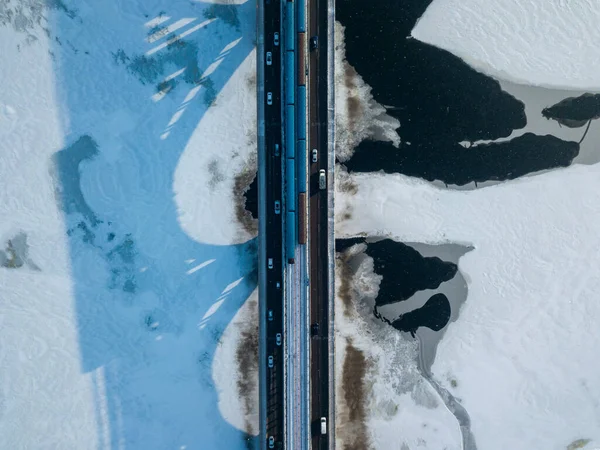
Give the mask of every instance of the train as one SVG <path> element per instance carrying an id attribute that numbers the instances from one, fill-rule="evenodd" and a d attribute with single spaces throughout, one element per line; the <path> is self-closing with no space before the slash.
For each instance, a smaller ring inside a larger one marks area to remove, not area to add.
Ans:
<path id="1" fill-rule="evenodd" d="M 308 169 L 307 146 L 307 108 L 306 86 L 307 72 L 306 49 L 306 0 L 287 0 L 283 11 L 284 57 L 283 57 L 285 113 L 283 149 L 285 169 L 285 200 L 284 204 L 285 214 L 285 254 L 288 264 L 294 264 L 297 244 L 305 245 L 307 241 L 308 216 L 307 203 L 307 187 Z"/>

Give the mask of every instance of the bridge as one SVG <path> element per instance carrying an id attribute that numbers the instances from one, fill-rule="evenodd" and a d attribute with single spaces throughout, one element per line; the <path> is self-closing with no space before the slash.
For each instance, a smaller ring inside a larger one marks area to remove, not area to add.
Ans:
<path id="1" fill-rule="evenodd" d="M 257 68 L 259 229 L 259 340 L 260 449 L 334 450 L 335 446 L 334 431 L 335 423 L 334 356 L 333 324 L 334 318 L 334 266 L 333 187 L 334 151 L 333 52 L 334 0 L 257 0 Z"/>

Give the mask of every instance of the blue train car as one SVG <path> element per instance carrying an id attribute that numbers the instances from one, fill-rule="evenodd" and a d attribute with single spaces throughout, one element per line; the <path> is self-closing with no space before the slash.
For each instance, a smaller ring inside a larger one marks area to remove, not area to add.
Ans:
<path id="1" fill-rule="evenodd" d="M 296 187 L 296 178 L 295 159 L 286 159 L 286 208 L 288 212 L 295 212 L 296 208 L 296 196 L 297 192 Z"/>
<path id="2" fill-rule="evenodd" d="M 298 222 L 298 243 L 302 245 L 307 244 L 307 232 L 308 226 L 307 222 L 308 218 L 306 208 L 307 175 L 308 167 L 307 155 L 306 130 L 307 117 L 306 110 L 306 86 L 297 86 L 296 123 L 296 152 L 297 182 L 298 204 L 296 211 Z M 303 37 L 303 34 L 298 35 Z"/>
<path id="3" fill-rule="evenodd" d="M 295 10 L 294 3 L 288 2 L 286 4 L 284 25 L 285 43 L 285 51 L 294 51 L 295 47 L 296 33 L 294 32 L 295 24 Z"/>
<path id="4" fill-rule="evenodd" d="M 294 105 L 287 105 L 285 110 L 286 114 L 285 119 L 285 147 L 284 152 L 285 158 L 295 158 L 295 145 L 296 141 L 295 122 L 295 109 Z"/>
<path id="5" fill-rule="evenodd" d="M 296 1 L 297 11 L 297 31 L 300 32 L 305 32 L 306 30 L 306 1 L 304 0 L 298 0 Z"/>
<path id="6" fill-rule="evenodd" d="M 297 86 L 297 101 L 296 105 L 297 123 L 297 132 L 296 139 L 306 139 L 306 86 Z"/>
<path id="7" fill-rule="evenodd" d="M 285 246 L 287 259 L 289 264 L 294 264 L 295 257 L 296 235 L 296 219 L 295 212 L 288 211 L 286 215 L 286 241 Z"/>
<path id="8" fill-rule="evenodd" d="M 301 0 L 302 11 L 297 12 L 295 2 L 288 0 L 285 5 L 282 29 L 284 36 L 285 48 L 283 64 L 284 76 L 284 89 L 283 96 L 285 100 L 285 125 L 284 129 L 285 137 L 284 143 L 285 161 L 285 178 L 284 182 L 286 218 L 285 227 L 285 252 L 288 263 L 293 265 L 295 258 L 295 249 L 297 242 L 297 202 L 298 194 L 297 173 L 298 161 L 296 161 L 297 135 L 299 123 L 296 109 L 297 77 L 296 47 L 297 33 L 296 26 L 297 14 L 301 15 L 303 23 L 305 20 L 305 0 Z M 301 129 L 306 133 L 306 125 L 302 124 Z M 305 158 L 306 150 L 302 150 Z M 306 105 L 306 99 L 302 103 Z M 305 122 L 305 117 L 301 120 Z"/>
<path id="9" fill-rule="evenodd" d="M 285 52 L 285 64 L 284 68 L 285 78 L 285 99 L 286 104 L 291 105 L 295 104 L 295 52 L 291 51 Z"/>

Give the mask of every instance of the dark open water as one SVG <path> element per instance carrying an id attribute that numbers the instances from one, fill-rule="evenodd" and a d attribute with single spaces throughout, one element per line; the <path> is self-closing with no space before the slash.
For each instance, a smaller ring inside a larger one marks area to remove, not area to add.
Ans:
<path id="1" fill-rule="evenodd" d="M 568 166 L 579 153 L 579 145 L 575 142 L 566 142 L 551 136 L 525 135 L 507 142 L 492 144 L 469 150 L 459 143 L 496 139 L 509 136 L 513 130 L 523 128 L 526 124 L 524 104 L 501 89 L 497 81 L 474 70 L 457 57 L 448 52 L 410 38 L 411 31 L 432 0 L 375 0 L 367 2 L 360 0 L 339 0 L 336 4 L 336 17 L 345 28 L 346 56 L 348 61 L 372 88 L 372 94 L 378 103 L 395 107 L 387 113 L 400 121 L 401 126 L 398 130 L 402 143 L 398 150 L 388 143 L 365 141 L 358 148 L 354 157 L 345 164 L 349 171 L 364 172 L 383 170 L 389 173 L 396 172 L 429 180 L 439 180 L 448 184 L 463 185 L 474 181 L 501 180 L 513 179 L 540 170 Z"/>
<path id="2" fill-rule="evenodd" d="M 580 143 L 527 133 L 508 141 L 470 147 L 475 141 L 505 138 L 527 125 L 524 103 L 503 90 L 497 81 L 476 71 L 450 53 L 411 38 L 410 33 L 432 0 L 337 0 L 335 17 L 345 28 L 346 59 L 370 87 L 375 101 L 392 107 L 387 113 L 399 120 L 400 147 L 396 148 L 389 142 L 365 141 L 360 144 L 352 157 L 344 163 L 349 172 L 374 172 L 399 173 L 456 188 L 475 182 L 512 180 L 539 171 L 569 166 L 579 154 Z M 383 323 L 418 337 L 421 345 L 420 366 L 423 374 L 438 391 L 461 425 L 464 449 L 476 449 L 467 412 L 431 378 L 429 371 L 441 333 L 450 320 L 457 320 L 459 305 L 466 300 L 466 284 L 458 272 L 456 262 L 423 255 L 415 247 L 388 240 L 374 242 L 367 240 L 366 253 L 374 259 L 374 272 L 383 277 L 373 312 Z M 600 98 L 587 96 L 545 109 L 539 114 L 570 127 L 579 127 L 600 116 Z M 339 252 L 363 239 L 337 241 L 336 246 Z M 436 291 L 438 287 L 453 284 L 460 287 L 447 292 Z M 409 303 L 416 306 L 411 310 L 406 310 Z"/>
<path id="3" fill-rule="evenodd" d="M 399 173 L 456 187 L 478 182 L 510 180 L 539 171 L 568 166 L 579 153 L 579 142 L 561 140 L 553 136 L 528 133 L 510 140 L 468 148 L 474 141 L 507 138 L 513 131 L 526 127 L 525 104 L 502 89 L 498 81 L 476 71 L 451 53 L 411 38 L 410 33 L 432 0 L 337 0 L 336 5 L 336 18 L 345 28 L 346 59 L 371 88 L 373 97 L 379 104 L 392 106 L 387 113 L 399 120 L 400 147 L 396 148 L 389 142 L 363 141 L 351 158 L 344 163 L 349 172 L 374 172 Z M 405 301 L 417 292 L 434 288 L 453 277 L 457 271 L 456 265 L 433 258 L 424 258 L 415 250 L 401 243 L 388 240 L 369 244 L 366 253 L 374 258 L 376 273 L 383 276 L 374 313 L 380 316 L 379 306 Z M 400 330 L 413 332 L 420 327 L 441 330 L 447 323 L 453 301 L 440 292 L 417 310 L 396 318 L 381 316 L 383 320 Z M 582 127 L 591 119 L 600 117 L 600 98 L 587 94 L 578 99 L 569 99 L 540 111 L 540 116 L 556 120 L 563 125 Z M 338 243 L 339 250 L 355 242 L 347 241 Z"/>

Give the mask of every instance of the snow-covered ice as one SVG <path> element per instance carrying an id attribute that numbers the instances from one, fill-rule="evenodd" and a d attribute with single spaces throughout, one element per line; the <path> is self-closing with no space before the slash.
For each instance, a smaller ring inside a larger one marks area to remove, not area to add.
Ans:
<path id="1" fill-rule="evenodd" d="M 434 389 L 420 374 L 417 368 L 418 349 L 415 343 L 405 340 L 394 329 L 382 327 L 380 321 L 373 318 L 371 311 L 379 282 L 373 273 L 372 260 L 366 259 L 353 277 L 347 277 L 338 261 L 336 265 L 336 353 L 336 445 L 342 449 L 346 444 L 358 449 L 362 445 L 377 449 L 393 449 L 404 450 L 420 446 L 425 448 L 454 450 L 461 449 L 461 435 L 457 421 Z M 355 146 L 365 139 L 388 141 L 398 145 L 400 141 L 396 128 L 400 125 L 398 121 L 385 113 L 387 109 L 373 100 L 371 90 L 345 59 L 344 28 L 336 22 L 336 157 L 343 161 L 351 157 Z M 362 210 L 361 199 L 355 202 L 353 196 L 354 190 L 353 179 L 339 165 L 336 169 L 336 223 L 347 219 Z M 348 359 L 348 351 L 365 358 L 364 399 L 359 398 L 355 383 L 360 384 L 355 375 L 357 362 Z M 355 304 L 355 308 L 346 306 L 340 296 L 341 284 L 345 283 Z M 356 405 L 362 401 L 365 409 L 365 417 L 356 414 Z M 371 303 L 362 303 L 370 297 Z"/>
<path id="2" fill-rule="evenodd" d="M 419 40 L 447 50 L 458 56 L 475 69 L 501 79 L 525 84 L 577 90 L 600 90 L 600 51 L 596 43 L 600 41 L 600 3 L 595 0 L 485 0 L 433 0 L 412 32 L 412 36 Z"/>
<path id="3" fill-rule="evenodd" d="M 418 349 L 415 341 L 406 340 L 396 331 L 382 325 L 371 313 L 379 283 L 379 277 L 373 273 L 372 259 L 366 257 L 357 268 L 353 278 L 345 276 L 342 267 L 345 263 L 338 262 L 336 269 L 336 292 L 340 293 L 341 283 L 350 283 L 352 306 L 348 307 L 340 297 L 336 297 L 336 378 L 337 382 L 336 397 L 336 445 L 340 448 L 358 448 L 391 449 L 423 448 L 457 450 L 461 448 L 461 436 L 459 427 L 454 417 L 434 389 L 421 375 L 417 367 L 417 357 Z M 365 359 L 365 372 L 363 379 L 365 390 L 364 400 L 358 397 L 359 393 L 351 380 L 358 373 L 357 362 L 346 361 L 349 349 L 360 352 Z M 358 417 L 356 404 L 363 400 L 366 416 L 363 421 Z M 362 436 L 366 436 L 365 440 L 361 441 Z"/>
<path id="4" fill-rule="evenodd" d="M 337 21 L 335 27 L 335 113 L 336 129 L 335 133 L 336 145 L 336 158 L 341 161 L 348 159 L 352 154 L 355 147 L 364 139 L 369 139 L 392 142 L 396 147 L 401 142 L 396 130 L 399 126 L 399 121 L 386 114 L 386 108 L 375 102 L 371 94 L 371 88 L 365 84 L 361 77 L 346 60 L 344 38 L 344 27 Z"/>
<path id="5" fill-rule="evenodd" d="M 596 324 L 600 315 L 600 306 L 595 298 L 600 286 L 600 236 L 597 229 L 600 211 L 600 155 L 597 150 L 598 122 L 593 121 L 574 165 L 468 191 L 443 189 L 425 181 L 401 175 L 336 173 L 336 237 L 385 236 L 401 241 L 433 244 L 457 243 L 475 248 L 460 259 L 458 268 L 468 284 L 468 296 L 456 321 L 449 324 L 439 345 L 432 369 L 434 380 L 462 404 L 469 415 L 477 449 L 600 449 L 600 385 L 596 378 L 600 368 L 596 355 L 600 340 Z M 493 0 L 489 2 L 434 0 L 411 34 L 416 38 L 454 53 L 476 69 L 500 79 L 502 88 L 525 103 L 528 125 L 506 139 L 530 132 L 578 141 L 586 130 L 565 128 L 541 117 L 541 110 L 565 98 L 600 89 L 597 51 L 599 5 L 595 2 Z M 336 315 L 338 376 L 342 367 L 346 336 L 371 360 L 372 366 L 367 404 L 371 407 L 366 422 L 373 448 L 412 448 L 420 444 L 403 447 L 403 438 L 418 438 L 422 448 L 443 449 L 431 434 L 400 430 L 402 425 L 377 428 L 378 418 L 383 416 L 376 404 L 392 397 L 389 386 L 385 392 L 376 389 L 412 377 L 398 371 L 391 377 L 379 361 L 395 350 L 385 346 L 398 332 L 387 326 L 387 334 L 369 325 L 371 311 L 358 303 L 359 314 L 349 317 Z M 352 281 L 356 299 L 373 297 L 379 282 L 362 267 Z M 459 444 L 452 432 L 458 424 L 452 415 L 437 413 L 448 448 Z M 412 404 L 403 404 L 405 413 L 423 419 L 434 416 Z M 405 352 L 401 365 L 408 369 L 414 363 L 415 353 Z M 343 410 L 342 393 L 338 390 L 338 406 Z M 368 294 L 360 287 L 369 284 Z"/>
<path id="6" fill-rule="evenodd" d="M 244 448 L 245 427 L 237 419 L 218 414 L 220 400 L 214 380 L 235 375 L 236 367 L 224 369 L 215 355 L 224 330 L 255 289 L 255 241 L 251 231 L 235 225 L 235 177 L 245 166 L 254 164 L 255 102 L 253 95 L 255 7 L 249 2 L 226 5 L 195 2 L 55 2 L 31 1 L 27 9 L 8 3 L 0 13 L 0 81 L 4 87 L 0 95 L 0 248 L 4 267 L 0 268 L 2 343 L 0 347 L 0 447 L 16 449 L 62 448 L 189 449 Z M 23 264 L 14 255 L 28 249 Z"/>
<path id="7" fill-rule="evenodd" d="M 596 322 L 600 309 L 594 295 L 599 288 L 600 239 L 595 225 L 599 219 L 600 166 L 573 166 L 575 167 L 469 192 L 460 192 L 438 189 L 424 182 L 398 175 L 353 175 L 359 191 L 353 197 L 337 196 L 337 204 L 342 212 L 347 201 L 360 211 L 353 219 L 338 222 L 337 236 L 352 236 L 364 232 L 389 236 L 398 240 L 434 243 L 459 242 L 473 245 L 476 249 L 460 259 L 459 268 L 468 282 L 468 298 L 457 321 L 449 326 L 440 344 L 432 371 L 437 380 L 462 402 L 469 413 L 479 448 L 492 449 L 565 448 L 572 441 L 582 438 L 599 439 L 600 389 L 596 375 L 600 369 L 595 353 L 600 343 Z M 457 380 L 455 388 L 450 379 Z"/>
<path id="8" fill-rule="evenodd" d="M 577 97 L 585 93 L 584 91 L 576 91 L 558 90 L 517 84 L 505 81 L 499 81 L 502 89 L 524 103 L 527 122 L 525 127 L 514 131 L 505 138 L 499 138 L 495 142 L 508 141 L 529 132 L 540 136 L 551 135 L 566 141 L 581 142 L 579 153 L 574 162 L 582 164 L 592 164 L 600 162 L 600 154 L 597 150 L 597 143 L 600 139 L 600 122 L 593 120 L 589 125 L 589 129 L 586 134 L 587 126 L 572 128 L 560 125 L 557 121 L 544 118 L 542 114 L 542 110 L 557 103 L 566 98 Z M 476 145 L 480 142 L 491 142 L 489 141 L 479 141 L 472 144 Z"/>
<path id="9" fill-rule="evenodd" d="M 243 305 L 225 330 L 219 346 L 215 354 L 215 362 L 213 366 L 213 376 L 219 395 L 219 409 L 221 413 L 230 423 L 252 435 L 258 435 L 259 424 L 258 409 L 258 319 L 258 290 L 255 290 L 249 300 Z M 232 367 L 237 367 L 238 370 L 232 371 Z"/>
<path id="10" fill-rule="evenodd" d="M 175 173 L 174 188 L 180 213 L 179 218 L 183 230 L 191 237 L 203 243 L 225 244 L 244 242 L 256 236 L 240 226 L 235 215 L 235 199 L 231 180 L 248 166 L 255 169 L 256 143 L 256 61 L 256 54 L 254 49 L 239 67 L 237 75 L 224 86 L 215 107 L 209 108 L 191 136 L 188 145 L 189 151 L 183 153 Z M 237 45 L 244 45 L 240 38 L 229 44 L 230 48 L 221 53 L 227 54 Z M 209 215 L 211 227 L 198 227 L 198 223 L 204 222 Z M 220 55 L 218 61 L 223 60 L 226 65 L 226 56 Z"/>
<path id="11" fill-rule="evenodd" d="M 336 193 L 337 237 L 362 234 L 390 236 L 400 241 L 436 244 L 451 242 L 473 245 L 476 249 L 460 260 L 459 269 L 468 281 L 468 297 L 456 323 L 450 324 L 437 352 L 433 373 L 439 383 L 463 403 L 470 416 L 478 448 L 565 448 L 578 439 L 599 439 L 598 418 L 600 404 L 596 402 L 600 387 L 594 381 L 598 366 L 595 361 L 594 350 L 600 343 L 594 324 L 600 312 L 593 297 L 600 281 L 595 273 L 600 262 L 596 256 L 600 242 L 595 225 L 598 218 L 598 165 L 570 167 L 468 192 L 439 189 L 426 182 L 399 175 L 348 175 L 338 170 L 338 186 L 353 185 L 350 195 L 342 188 Z M 542 119 L 529 121 L 528 127 L 537 131 L 547 123 L 559 135 L 558 125 L 541 118 L 536 100 L 544 89 L 529 91 L 523 86 L 505 84 L 507 90 L 525 101 L 527 109 Z M 597 161 L 591 131 L 583 146 L 587 164 Z M 573 137 L 582 130 L 561 130 L 565 137 Z M 546 98 L 550 101 L 561 93 L 551 92 Z M 387 439 L 396 435 L 392 430 Z M 586 448 L 594 448 L 591 441 Z"/>
<path id="12" fill-rule="evenodd" d="M 417 368 L 417 348 L 415 344 L 402 339 L 396 332 L 381 328 L 381 323 L 373 319 L 369 311 L 372 305 L 359 305 L 358 309 L 347 309 L 338 295 L 336 299 L 336 410 L 336 445 L 342 448 L 345 444 L 375 448 L 405 449 L 425 445 L 435 448 L 459 449 L 461 440 L 458 424 L 437 393 L 419 374 Z M 336 22 L 336 137 L 336 157 L 343 161 L 351 156 L 355 147 L 364 139 L 391 141 L 397 146 L 400 141 L 395 130 L 400 122 L 385 113 L 386 109 L 375 102 L 367 85 L 345 59 L 344 27 Z M 366 296 L 375 297 L 378 283 L 367 263 L 362 265 L 354 279 L 347 279 L 338 263 L 336 270 L 336 290 L 339 294 L 343 278 L 355 300 Z M 365 399 L 360 399 L 352 382 L 344 379 L 358 368 L 345 366 L 358 363 L 347 358 L 350 350 L 360 358 L 365 357 Z M 338 167 L 336 174 L 336 197 L 341 189 L 351 194 L 354 188 L 347 174 Z M 364 418 L 350 412 L 362 400 L 366 413 Z M 354 213 L 351 206 L 344 204 L 343 210 L 336 206 L 341 215 Z"/>

